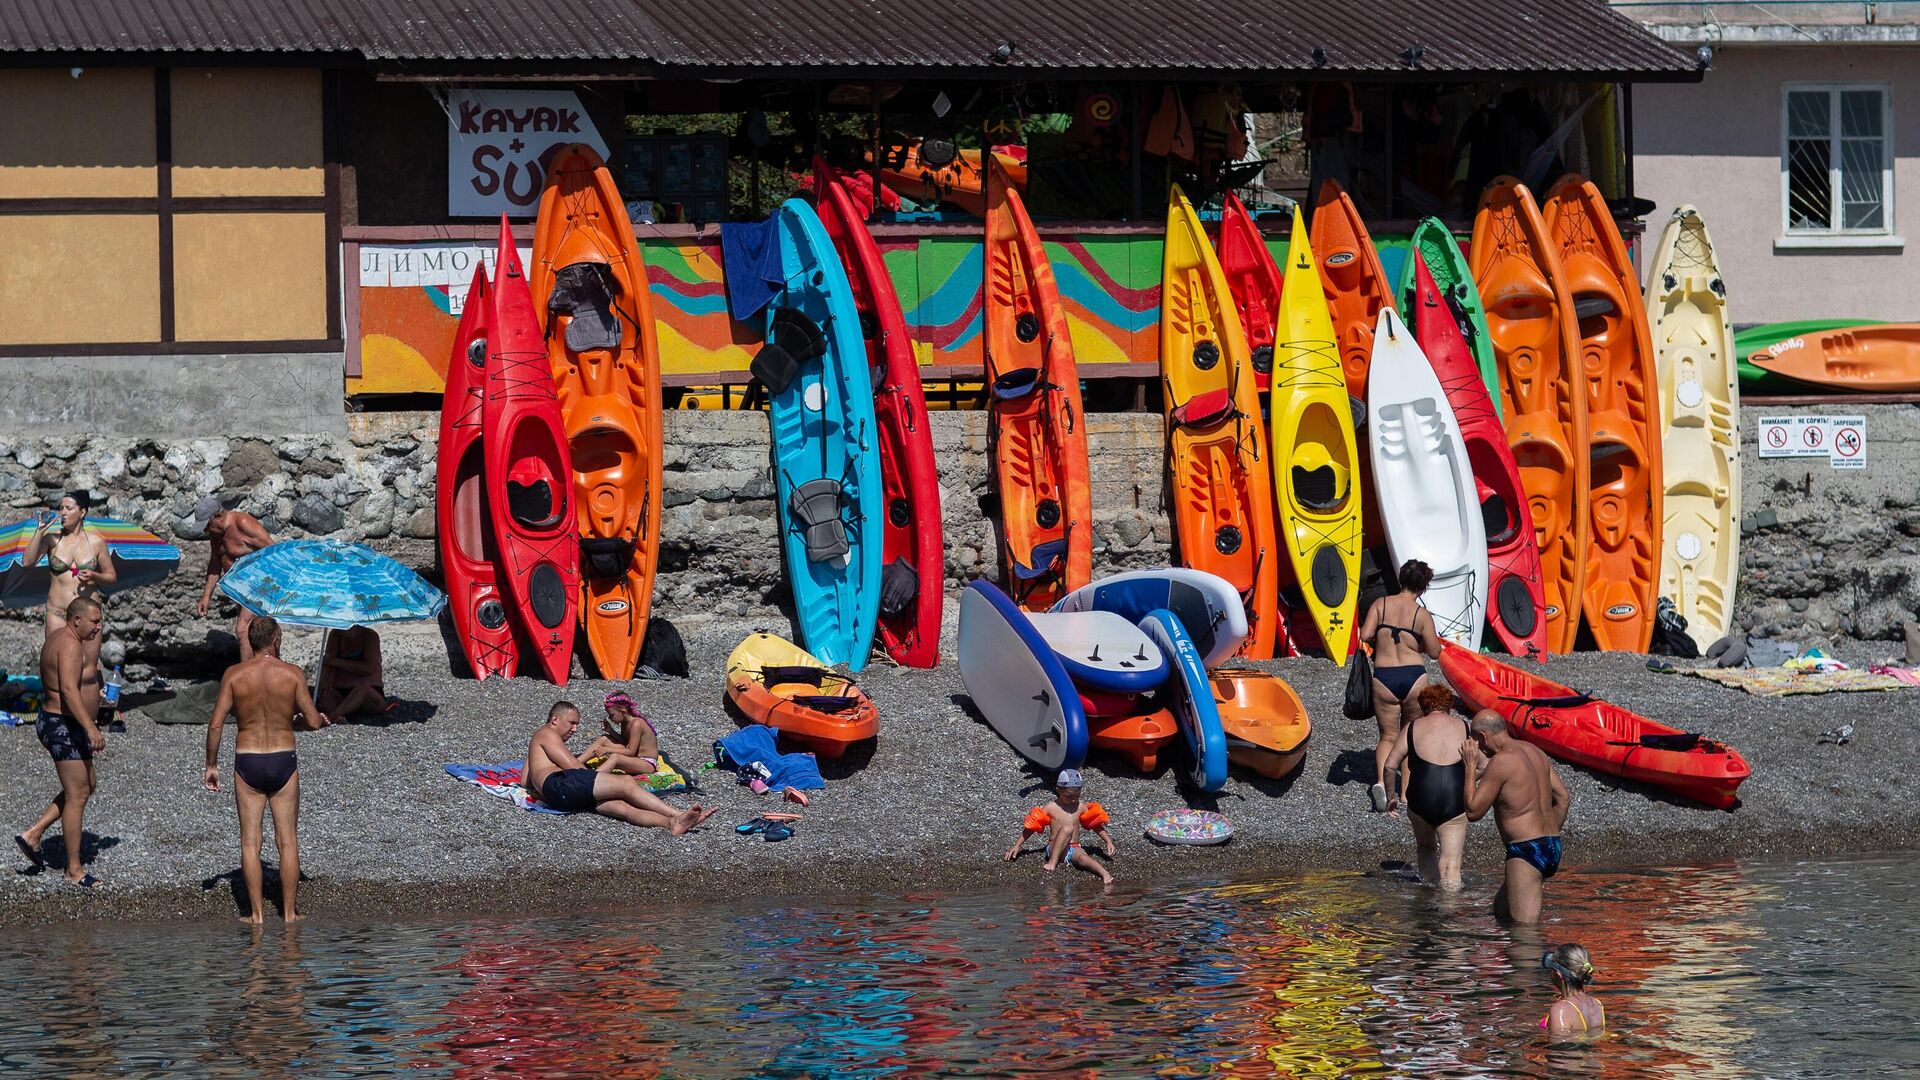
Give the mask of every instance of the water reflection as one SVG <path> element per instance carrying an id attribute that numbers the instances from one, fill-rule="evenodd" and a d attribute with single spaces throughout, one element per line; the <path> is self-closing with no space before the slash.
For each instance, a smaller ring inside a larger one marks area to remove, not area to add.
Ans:
<path id="1" fill-rule="evenodd" d="M 1478 892 L 1454 897 L 1385 877 L 1330 872 L 1279 882 L 1107 892 L 1070 883 L 1016 896 L 903 897 L 859 909 L 723 904 L 640 917 L 610 914 L 443 925 L 329 925 L 277 928 L 79 926 L 0 936 L 0 999 L 13 1004 L 0 1031 L 0 1069 L 11 1075 L 159 1073 L 230 1077 L 330 1076 L 403 1071 L 420 1076 L 1150 1076 L 1555 1075 L 1656 1078 L 1821 1075 L 1890 1068 L 1914 1057 L 1920 952 L 1911 941 L 1916 886 L 1902 864 L 1890 862 L 1580 874 L 1556 881 L 1547 927 L 1513 931 L 1493 923 Z M 1612 1031 L 1594 1046 L 1550 1050 L 1538 1029 L 1552 995 L 1538 958 L 1547 945 L 1574 939 L 1593 951 Z"/>

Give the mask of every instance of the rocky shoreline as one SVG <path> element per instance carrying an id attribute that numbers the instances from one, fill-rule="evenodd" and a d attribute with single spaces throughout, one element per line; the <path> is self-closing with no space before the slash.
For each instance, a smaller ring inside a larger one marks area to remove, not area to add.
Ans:
<path id="1" fill-rule="evenodd" d="M 394 650 L 388 689 L 406 702 L 387 718 L 302 736 L 304 908 L 320 919 L 445 917 L 676 903 L 723 895 L 834 897 L 972 888 L 1030 888 L 1045 877 L 1036 858 L 1000 862 L 1026 808 L 1045 798 L 1044 781 L 967 709 L 948 625 L 948 660 L 931 672 L 875 666 L 862 680 L 882 710 L 881 734 L 873 749 L 824 766 L 829 789 L 816 795 L 793 839 L 774 845 L 731 828 L 773 805 L 719 772 L 702 773 L 703 801 L 721 809 L 707 828 L 680 839 L 595 818 L 531 815 L 443 775 L 443 763 L 514 760 L 551 702 L 562 695 L 594 710 L 609 684 L 580 680 L 562 691 L 530 679 L 481 683 L 451 678 L 426 642 Z M 1553 661 L 1554 677 L 1648 714 L 1732 742 L 1755 768 L 1735 812 L 1714 812 L 1566 767 L 1574 797 L 1566 870 L 1883 853 L 1913 848 L 1920 781 L 1906 765 L 1920 753 L 1920 731 L 1896 718 L 1909 691 L 1759 699 L 1693 678 L 1648 673 L 1640 656 L 1591 653 Z M 1120 882 L 1256 877 L 1304 870 L 1369 871 L 1412 854 L 1405 822 L 1365 812 L 1364 786 L 1374 729 L 1339 715 L 1340 673 L 1322 659 L 1270 662 L 1300 693 L 1317 725 L 1301 772 L 1278 783 L 1236 773 L 1214 805 L 1236 824 L 1237 838 L 1221 848 L 1156 848 L 1139 831 L 1151 812 L 1186 804 L 1169 767 L 1145 777 L 1104 756 L 1089 762 L 1089 794 L 1114 814 Z M 204 728 L 158 726 L 136 714 L 100 761 L 101 789 L 88 811 L 90 868 L 108 884 L 98 896 L 63 888 L 56 872 L 0 874 L 0 926 L 82 919 L 215 920 L 234 916 L 238 858 L 230 793 L 208 794 L 198 786 Z M 736 727 L 723 708 L 723 657 L 754 624 L 720 618 L 683 622 L 694 678 L 622 685 L 658 723 L 667 750 L 689 769 L 711 760 L 710 743 Z M 0 822 L 17 832 L 54 792 L 53 774 L 29 726 L 0 731 Z M 1475 825 L 1469 843 L 1470 888 L 1489 888 L 1501 850 L 1490 822 Z M 1818 734 L 1844 722 L 1856 727 L 1849 746 L 1819 745 Z"/>

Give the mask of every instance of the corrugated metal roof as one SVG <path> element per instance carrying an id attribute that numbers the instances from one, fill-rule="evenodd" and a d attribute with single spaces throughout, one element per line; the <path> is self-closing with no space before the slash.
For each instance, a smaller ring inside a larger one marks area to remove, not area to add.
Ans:
<path id="1" fill-rule="evenodd" d="M 1377 72 L 1408 71 L 1407 49 L 1421 48 L 1416 70 L 1438 74 L 1544 72 L 1677 75 L 1692 71 L 1691 59 L 1597 0 L 1381 0 L 1368 4 L 1302 0 L 839 0 L 0 0 L 0 52 L 240 52 L 348 54 L 379 62 L 544 61 L 639 62 L 666 68 L 994 68 L 993 50 L 1011 42 L 1005 68 Z"/>

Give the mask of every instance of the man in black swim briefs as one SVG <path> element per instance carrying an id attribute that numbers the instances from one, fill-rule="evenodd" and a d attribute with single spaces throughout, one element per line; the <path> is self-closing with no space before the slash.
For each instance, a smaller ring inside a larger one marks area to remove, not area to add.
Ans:
<path id="1" fill-rule="evenodd" d="M 250 658 L 229 669 L 223 677 L 206 737 L 203 785 L 209 791 L 219 790 L 218 759 L 226 717 L 235 716 L 234 790 L 239 822 L 243 878 L 248 892 L 249 911 L 240 921 L 257 925 L 264 922 L 263 875 L 260 852 L 266 810 L 271 806 L 278 854 L 283 919 L 290 923 L 301 919 L 295 902 L 300 873 L 297 831 L 300 788 L 294 729 L 313 731 L 331 724 L 312 698 L 302 670 L 279 659 L 281 633 L 276 619 L 259 615 L 246 628 Z"/>
<path id="2" fill-rule="evenodd" d="M 33 824 L 13 840 L 37 872 L 47 864 L 39 850 L 45 832 L 57 821 L 62 824 L 67 882 L 90 891 L 101 883 L 82 866 L 84 809 L 95 788 L 94 754 L 105 749 L 106 737 L 96 723 L 101 686 L 98 664 L 90 661 L 105 620 L 100 602 L 81 595 L 68 604 L 64 625 L 48 634 L 41 653 L 42 705 L 34 730 L 51 757 L 62 789 Z"/>
<path id="3" fill-rule="evenodd" d="M 1506 848 L 1504 883 L 1494 898 L 1495 915 L 1531 925 L 1539 922 L 1545 881 L 1558 870 L 1561 857 L 1561 832 L 1570 808 L 1571 796 L 1543 751 L 1510 735 L 1504 718 L 1492 710 L 1481 710 L 1470 723 L 1471 737 L 1462 745 L 1467 816 L 1477 822 L 1492 808 Z"/>
<path id="4" fill-rule="evenodd" d="M 716 811 L 695 804 L 684 812 L 663 801 L 631 776 L 615 774 L 611 755 L 598 771 L 585 767 L 567 747 L 567 741 L 579 727 L 580 712 L 571 702 L 559 701 L 551 707 L 547 721 L 532 735 L 523 770 L 523 783 L 528 793 L 546 807 L 567 812 L 591 812 L 639 826 L 663 828 L 678 836 L 705 821 Z"/>

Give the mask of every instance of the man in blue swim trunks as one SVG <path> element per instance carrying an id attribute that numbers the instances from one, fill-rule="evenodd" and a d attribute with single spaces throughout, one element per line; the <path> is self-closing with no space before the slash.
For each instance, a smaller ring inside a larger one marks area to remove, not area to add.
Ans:
<path id="1" fill-rule="evenodd" d="M 718 808 L 704 808 L 697 803 L 682 811 L 661 800 L 631 776 L 615 774 L 611 758 L 598 770 L 587 768 L 569 749 L 566 742 L 580 727 L 580 710 L 571 702 L 561 701 L 552 705 L 547 721 L 532 735 L 523 771 L 523 783 L 529 793 L 543 805 L 563 812 L 592 812 L 638 826 L 659 827 L 679 836 L 708 819 Z"/>
<path id="2" fill-rule="evenodd" d="M 1481 710 L 1470 723 L 1471 737 L 1461 746 L 1465 766 L 1465 796 L 1468 818 L 1477 822 L 1492 808 L 1506 848 L 1504 883 L 1494 899 L 1495 916 L 1528 925 L 1540 922 L 1544 882 L 1558 870 L 1562 853 L 1561 833 L 1572 798 L 1546 755 L 1536 747 L 1510 737 L 1504 717 L 1491 710 Z"/>

